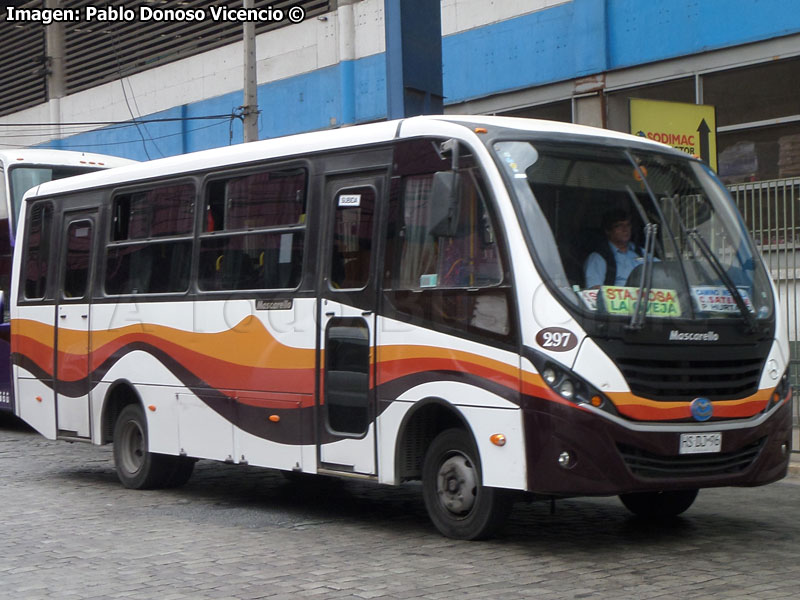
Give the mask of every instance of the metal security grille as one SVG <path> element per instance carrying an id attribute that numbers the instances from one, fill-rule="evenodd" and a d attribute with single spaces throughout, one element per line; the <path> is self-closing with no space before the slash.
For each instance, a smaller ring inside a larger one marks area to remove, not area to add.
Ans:
<path id="1" fill-rule="evenodd" d="M 620 454 L 631 472 L 642 478 L 662 478 L 701 477 L 736 474 L 742 472 L 752 465 L 758 456 L 764 444 L 766 437 L 754 443 L 731 453 L 708 454 L 679 456 L 662 456 L 629 446 L 619 445 Z"/>
<path id="2" fill-rule="evenodd" d="M 659 400 L 688 400 L 700 395 L 713 400 L 726 400 L 740 398 L 753 394 L 757 389 L 764 361 L 760 356 L 731 358 L 725 357 L 710 357 L 704 360 L 691 360 L 679 358 L 662 359 L 657 356 L 618 357 L 618 364 L 633 392 L 638 395 Z"/>
<path id="3" fill-rule="evenodd" d="M 44 26 L 39 24 L 7 21 L 4 10 L 0 15 L 0 72 L 0 115 L 5 115 L 32 106 L 43 103 L 47 100 Z M 20 3 L 19 8 L 32 9 L 40 9 L 43 5 L 42 0 Z"/>
<path id="4" fill-rule="evenodd" d="M 137 18 L 131 21 L 117 20 L 101 21 L 97 19 L 65 23 L 65 90 L 67 94 L 83 90 L 123 77 L 241 40 L 242 36 L 242 23 L 238 21 L 215 21 L 210 18 L 210 3 L 205 0 L 134 0 L 123 3 L 98 3 L 94 0 L 67 0 L 62 7 L 84 11 L 89 6 L 108 8 L 121 6 L 134 12 Z M 336 0 L 255 0 L 255 8 L 287 11 L 291 6 L 301 6 L 305 11 L 305 19 L 312 18 L 335 9 Z M 158 10 L 176 10 L 191 11 L 202 9 L 208 17 L 204 20 L 160 21 L 142 21 L 138 19 L 141 6 Z M 293 24 L 287 19 L 279 21 L 262 21 L 256 23 L 256 33 Z M 215 4 L 229 9 L 242 9 L 242 0 Z"/>
<path id="5" fill-rule="evenodd" d="M 800 422 L 800 346 L 800 314 L 798 310 L 800 286 L 800 186 L 800 177 L 775 180 L 743 183 L 728 186 L 739 210 L 742 214 L 747 227 L 763 257 L 778 290 L 784 324 L 788 331 L 791 347 L 790 375 L 794 390 L 795 428 L 797 433 Z M 799 439 L 796 433 L 795 450 Z"/>

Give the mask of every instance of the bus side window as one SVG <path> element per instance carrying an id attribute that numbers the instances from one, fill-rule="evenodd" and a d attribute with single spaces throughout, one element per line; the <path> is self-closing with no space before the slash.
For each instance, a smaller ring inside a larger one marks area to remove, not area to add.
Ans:
<path id="1" fill-rule="evenodd" d="M 442 160 L 436 149 L 436 142 L 416 140 L 399 144 L 395 159 L 395 171 L 390 198 L 390 214 L 385 267 L 384 288 L 395 309 L 420 321 L 462 329 L 478 329 L 503 336 L 510 333 L 508 287 L 497 232 L 487 201 L 481 174 L 473 158 L 462 149 L 459 160 L 457 185 L 454 205 L 444 209 L 450 202 L 449 198 L 437 197 L 436 172 L 451 169 L 451 162 Z"/>
<path id="2" fill-rule="evenodd" d="M 46 296 L 47 286 L 48 269 L 50 262 L 50 248 L 52 236 L 52 205 L 48 202 L 40 202 L 30 206 L 30 213 L 29 228 L 26 243 L 24 265 L 24 298 L 29 299 L 42 299 Z"/>
<path id="3" fill-rule="evenodd" d="M 199 289 L 207 291 L 296 288 L 300 282 L 303 255 L 307 174 L 304 168 L 291 167 L 273 169 L 209 182 L 206 190 L 203 232 L 200 237 L 200 259 L 198 281 Z"/>
<path id="4" fill-rule="evenodd" d="M 191 260 L 192 241 L 186 238 L 193 233 L 195 192 L 193 184 L 171 184 L 143 191 L 121 194 L 113 198 L 111 233 L 111 239 L 107 249 L 105 279 L 105 292 L 110 295 L 182 292 L 188 289 Z"/>

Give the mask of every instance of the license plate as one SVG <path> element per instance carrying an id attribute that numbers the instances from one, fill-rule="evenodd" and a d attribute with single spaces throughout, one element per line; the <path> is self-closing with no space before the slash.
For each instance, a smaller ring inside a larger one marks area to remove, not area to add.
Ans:
<path id="1" fill-rule="evenodd" d="M 700 433 L 680 434 L 680 441 L 679 454 L 717 453 L 721 451 L 721 442 L 722 436 L 721 432 L 711 432 L 707 433 Z"/>

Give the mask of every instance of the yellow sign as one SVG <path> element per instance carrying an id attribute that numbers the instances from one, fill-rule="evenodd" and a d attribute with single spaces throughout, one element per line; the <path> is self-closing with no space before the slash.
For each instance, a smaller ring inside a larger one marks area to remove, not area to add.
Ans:
<path id="1" fill-rule="evenodd" d="M 639 289 L 634 287 L 614 286 L 601 286 L 601 292 L 607 313 L 618 315 L 632 315 L 638 303 Z M 649 292 L 646 315 L 654 317 L 679 317 L 681 313 L 680 305 L 675 290 L 665 289 L 651 289 Z"/>
<path id="2" fill-rule="evenodd" d="M 688 154 L 700 157 L 716 171 L 717 165 L 715 106 L 639 99 L 631 98 L 630 103 L 630 131 L 634 134 L 669 145 Z"/>

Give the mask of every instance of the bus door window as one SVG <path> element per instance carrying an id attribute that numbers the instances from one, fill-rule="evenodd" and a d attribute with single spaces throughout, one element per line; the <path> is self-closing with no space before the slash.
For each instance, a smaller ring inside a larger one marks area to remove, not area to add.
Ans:
<path id="1" fill-rule="evenodd" d="M 47 290 L 48 274 L 50 262 L 53 212 L 51 203 L 38 202 L 30 207 L 30 223 L 26 242 L 23 272 L 23 292 L 24 298 L 29 300 L 44 299 Z"/>
<path id="2" fill-rule="evenodd" d="M 363 289 L 368 282 L 371 261 L 375 203 L 375 191 L 370 186 L 345 190 L 337 194 L 332 258 L 331 263 L 330 284 L 333 289 Z"/>
<path id="3" fill-rule="evenodd" d="M 60 260 L 60 288 L 54 331 L 54 344 L 56 375 L 54 384 L 56 395 L 56 419 L 58 435 L 86 439 L 91 438 L 91 418 L 89 403 L 91 390 L 90 381 L 91 290 L 92 268 L 94 255 L 96 210 L 65 214 L 62 238 L 62 254 Z"/>
<path id="4" fill-rule="evenodd" d="M 79 299 L 85 297 L 88 289 L 92 243 L 92 223 L 87 220 L 71 222 L 67 230 L 66 249 L 62 287 L 63 299 Z"/>
<path id="5" fill-rule="evenodd" d="M 330 318 L 325 331 L 325 399 L 328 428 L 332 431 L 351 435 L 361 435 L 367 431 L 370 421 L 369 373 L 370 369 L 370 330 L 367 320 L 361 316 Z M 351 296 L 350 290 L 364 290 L 369 284 L 374 231 L 376 191 L 371 185 L 340 189 L 333 198 L 334 221 L 329 275 L 328 280 L 333 299 L 344 302 Z"/>
<path id="6" fill-rule="evenodd" d="M 325 389 L 328 425 L 332 431 L 350 434 L 364 434 L 369 426 L 369 372 L 370 338 L 368 326 L 363 318 L 337 318 L 326 328 L 325 353 L 326 387 Z"/>

